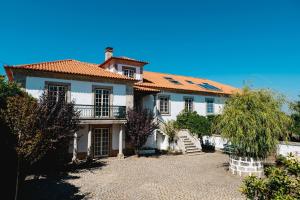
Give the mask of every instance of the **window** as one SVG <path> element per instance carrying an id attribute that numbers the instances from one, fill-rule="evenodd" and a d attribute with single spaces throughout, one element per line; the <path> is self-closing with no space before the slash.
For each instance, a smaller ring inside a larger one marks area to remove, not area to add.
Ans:
<path id="1" fill-rule="evenodd" d="M 185 104 L 185 111 L 192 112 L 193 110 L 193 98 L 184 98 Z"/>
<path id="2" fill-rule="evenodd" d="M 181 85 L 181 83 L 179 81 L 175 80 L 171 77 L 164 77 L 165 79 L 174 84 Z"/>
<path id="3" fill-rule="evenodd" d="M 212 98 L 207 98 L 205 99 L 206 103 L 206 110 L 207 114 L 213 114 L 214 112 L 214 99 Z"/>
<path id="4" fill-rule="evenodd" d="M 67 101 L 67 87 L 66 85 L 52 84 L 48 84 L 48 88 L 49 102 L 54 104 L 55 103 L 62 100 L 65 102 Z"/>
<path id="5" fill-rule="evenodd" d="M 186 80 L 186 82 L 188 82 L 190 84 L 194 84 L 194 82 L 189 80 Z"/>
<path id="6" fill-rule="evenodd" d="M 135 69 L 133 68 L 123 68 L 123 74 L 128 77 L 133 78 L 135 77 Z"/>
<path id="7" fill-rule="evenodd" d="M 110 90 L 106 89 L 95 89 L 95 116 L 100 117 L 109 117 L 110 111 Z"/>
<path id="8" fill-rule="evenodd" d="M 221 89 L 214 86 L 208 83 L 201 83 L 203 84 L 199 84 L 199 86 L 204 88 L 208 90 L 219 91 L 221 91 Z"/>
<path id="9" fill-rule="evenodd" d="M 169 103 L 169 97 L 167 96 L 162 96 L 160 97 L 159 98 L 159 105 L 160 113 L 163 114 L 170 114 Z"/>

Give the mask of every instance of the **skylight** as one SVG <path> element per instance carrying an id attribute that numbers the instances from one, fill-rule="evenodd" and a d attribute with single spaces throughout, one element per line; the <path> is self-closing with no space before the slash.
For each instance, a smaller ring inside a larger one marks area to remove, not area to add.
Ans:
<path id="1" fill-rule="evenodd" d="M 208 90 L 219 91 L 221 91 L 221 89 L 212 85 L 208 83 L 203 83 L 198 85 Z"/>
<path id="2" fill-rule="evenodd" d="M 175 80 L 171 77 L 164 77 L 165 79 L 174 84 L 181 85 L 181 83 L 179 81 Z"/>
<path id="3" fill-rule="evenodd" d="M 187 80 L 185 81 L 191 84 L 194 84 L 194 82 L 189 80 Z"/>

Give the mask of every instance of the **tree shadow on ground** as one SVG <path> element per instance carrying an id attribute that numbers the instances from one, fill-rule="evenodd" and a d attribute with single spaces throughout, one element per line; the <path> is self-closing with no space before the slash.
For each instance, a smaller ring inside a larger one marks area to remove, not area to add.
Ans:
<path id="1" fill-rule="evenodd" d="M 51 177 L 27 180 L 25 181 L 21 195 L 21 199 L 40 200 L 58 200 L 65 199 L 78 200 L 83 199 L 89 194 L 83 194 L 79 193 L 79 188 L 67 182 L 66 181 L 66 180 L 71 179 L 76 179 L 80 177 L 76 176 L 72 176 L 68 175 L 64 177 Z"/>
<path id="2" fill-rule="evenodd" d="M 68 180 L 73 179 L 77 179 L 81 178 L 75 174 L 87 170 L 93 173 L 93 170 L 98 170 L 105 166 L 106 162 L 99 160 L 90 160 L 88 161 L 82 161 L 75 164 L 71 164 L 67 166 L 66 170 L 54 173 L 49 173 L 37 176 L 32 176 L 35 178 L 25 180 L 24 184 L 22 188 L 21 197 L 20 199 L 37 200 L 66 200 L 64 199 L 76 200 L 87 199 L 90 193 L 80 193 L 80 188 L 68 182 Z"/>
<path id="3" fill-rule="evenodd" d="M 217 167 L 219 167 L 223 168 L 225 171 L 229 171 L 229 162 L 223 162 L 222 164 Z"/>
<path id="4" fill-rule="evenodd" d="M 91 160 L 81 161 L 75 164 L 71 164 L 67 167 L 67 171 L 70 172 L 74 173 L 78 173 L 82 171 L 88 171 L 92 172 L 94 170 L 98 170 L 107 165 L 107 162 L 103 161 L 99 159 L 95 159 Z"/>

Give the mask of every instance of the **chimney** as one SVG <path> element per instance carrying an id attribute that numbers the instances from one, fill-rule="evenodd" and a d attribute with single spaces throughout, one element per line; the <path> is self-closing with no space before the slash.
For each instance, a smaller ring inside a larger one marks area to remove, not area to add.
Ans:
<path id="1" fill-rule="evenodd" d="M 105 50 L 105 61 L 112 57 L 113 55 L 113 48 L 111 47 L 106 47 Z"/>

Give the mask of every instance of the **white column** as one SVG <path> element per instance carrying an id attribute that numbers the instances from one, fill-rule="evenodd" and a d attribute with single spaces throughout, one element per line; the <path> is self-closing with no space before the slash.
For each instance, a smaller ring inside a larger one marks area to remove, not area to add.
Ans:
<path id="1" fill-rule="evenodd" d="M 92 141 L 92 132 L 90 128 L 89 129 L 88 135 L 87 148 L 87 157 L 90 158 L 92 154 L 91 150 L 93 149 L 91 149 Z"/>
<path id="2" fill-rule="evenodd" d="M 124 158 L 123 149 L 123 124 L 120 125 L 119 138 L 119 149 L 118 158 L 123 159 Z"/>
<path id="3" fill-rule="evenodd" d="M 77 150 L 78 146 L 77 141 L 77 132 L 74 133 L 73 149 L 73 153 L 72 162 L 75 162 L 77 159 Z"/>
<path id="4" fill-rule="evenodd" d="M 157 94 L 153 94 L 154 102 L 153 103 L 153 107 L 154 117 L 158 116 L 157 115 Z"/>

